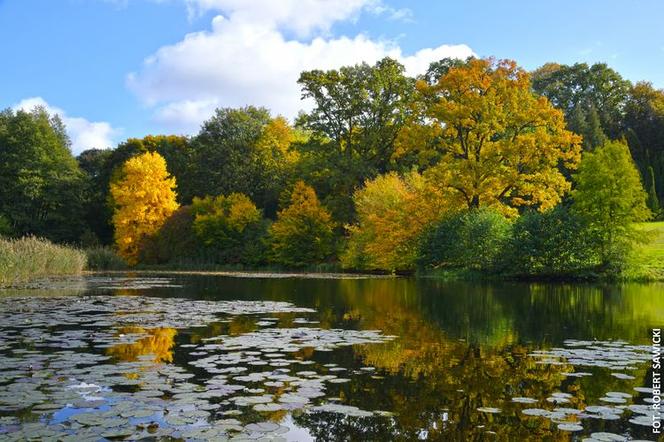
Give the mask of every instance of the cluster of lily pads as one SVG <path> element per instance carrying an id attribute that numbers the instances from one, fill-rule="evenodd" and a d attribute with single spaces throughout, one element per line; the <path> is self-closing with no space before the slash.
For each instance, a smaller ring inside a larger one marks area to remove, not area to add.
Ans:
<path id="1" fill-rule="evenodd" d="M 651 347 L 631 345 L 623 341 L 596 341 L 566 340 L 563 347 L 558 347 L 546 350 L 531 351 L 530 356 L 539 359 L 538 363 L 555 365 L 570 364 L 579 367 L 591 367 L 604 368 L 612 370 L 634 370 L 636 366 L 649 360 Z"/>
<path id="2" fill-rule="evenodd" d="M 373 330 L 362 331 L 311 327 L 317 323 L 307 317 L 315 310 L 275 301 L 212 301 L 136 296 L 101 295 L 0 298 L 0 350 L 3 355 L 0 359 L 0 440 L 48 439 L 67 441 L 138 439 L 149 437 L 157 439 L 170 437 L 191 440 L 285 440 L 291 428 L 269 419 L 279 412 L 338 413 L 356 418 L 390 415 L 382 411 L 368 411 L 339 403 L 338 389 L 353 376 L 371 375 L 373 368 L 347 369 L 336 364 L 319 364 L 301 354 L 306 350 L 325 352 L 347 346 L 380 343 L 394 338 Z M 141 328 L 170 327 L 183 330 L 229 320 L 235 315 L 257 315 L 258 331 L 236 336 L 223 335 L 180 346 L 176 349 L 188 363 L 171 364 L 155 361 L 153 355 L 143 355 L 132 361 L 118 361 L 106 350 L 120 344 L 131 344 L 146 337 Z M 304 316 L 291 321 L 293 328 L 276 328 L 277 318 L 269 315 L 285 313 Z M 121 287 L 123 281 L 104 281 L 104 287 Z M 140 331 L 121 333 L 123 327 L 134 327 Z"/>
<path id="3" fill-rule="evenodd" d="M 287 302 L 275 301 L 212 301 L 140 296 L 120 296 L 89 295 L 85 296 L 52 296 L 47 298 L 19 297 L 0 297 L 0 322 L 3 328 L 32 329 L 38 333 L 42 327 L 65 326 L 94 327 L 96 329 L 126 325 L 181 328 L 202 327 L 220 319 L 220 314 L 225 316 L 283 313 L 314 313 L 313 309 L 297 307 Z M 67 330 L 68 338 L 72 332 Z"/>
<path id="4" fill-rule="evenodd" d="M 538 363 L 555 365 L 570 364 L 576 367 L 583 367 L 610 371 L 612 376 L 621 380 L 634 380 L 635 377 L 624 372 L 635 370 L 650 359 L 650 348 L 646 346 L 634 346 L 622 341 L 590 341 L 566 340 L 563 347 L 534 351 L 529 355 L 537 359 Z M 582 419 L 597 419 L 605 421 L 621 420 L 626 413 L 630 424 L 651 427 L 654 410 L 650 405 L 652 398 L 646 397 L 642 399 L 643 404 L 630 403 L 638 400 L 639 394 L 652 394 L 652 389 L 645 387 L 635 387 L 629 392 L 608 391 L 599 400 L 600 404 L 586 406 L 582 409 L 558 407 L 552 409 L 534 408 L 521 409 L 522 414 L 550 419 L 560 430 L 574 432 L 583 431 Z M 606 432 L 590 433 L 590 438 L 584 439 L 589 442 L 602 441 L 628 441 L 627 436 Z M 553 404 L 563 404 L 571 402 L 572 394 L 560 392 L 555 392 L 546 400 Z M 590 372 L 579 371 L 564 374 L 569 377 L 578 377 L 593 376 Z M 529 398 L 513 398 L 513 402 L 531 404 L 539 401 Z"/>

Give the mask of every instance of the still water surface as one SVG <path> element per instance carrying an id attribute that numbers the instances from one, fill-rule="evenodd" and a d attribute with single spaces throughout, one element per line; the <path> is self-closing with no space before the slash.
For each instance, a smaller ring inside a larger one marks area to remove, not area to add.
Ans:
<path id="1" fill-rule="evenodd" d="M 487 284 L 387 278 L 332 279 L 161 275 L 114 275 L 59 282 L 37 292 L 0 292 L 0 439 L 5 440 L 160 440 L 419 440 L 657 440 L 651 429 L 651 329 L 664 326 L 664 286 L 660 284 L 607 285 Z"/>

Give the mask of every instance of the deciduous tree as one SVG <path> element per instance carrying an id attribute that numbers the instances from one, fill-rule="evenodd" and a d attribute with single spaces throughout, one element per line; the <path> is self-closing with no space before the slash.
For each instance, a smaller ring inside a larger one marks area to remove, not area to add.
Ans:
<path id="1" fill-rule="evenodd" d="M 366 180 L 396 168 L 393 157 L 396 139 L 408 116 L 414 80 L 404 75 L 404 66 L 390 58 L 384 58 L 372 66 L 365 63 L 327 71 L 315 70 L 302 73 L 298 82 L 302 88 L 302 97 L 312 99 L 314 103 L 313 111 L 300 116 L 298 124 L 313 133 L 311 142 L 305 147 L 310 154 L 308 158 L 311 164 L 305 176 L 321 192 L 323 200 L 331 207 L 336 218 L 346 222 L 353 219 L 352 192 Z"/>
<path id="2" fill-rule="evenodd" d="M 241 264 L 258 264 L 264 257 L 262 242 L 266 228 L 262 213 L 246 195 L 238 193 L 233 193 L 227 196 L 221 195 L 214 197 L 194 198 L 192 205 L 192 212 L 194 216 L 193 229 L 199 241 L 206 246 L 212 259 L 220 263 Z"/>
<path id="3" fill-rule="evenodd" d="M 164 158 L 156 152 L 147 153 L 131 158 L 124 163 L 119 177 L 110 186 L 110 192 L 116 208 L 113 217 L 113 223 L 115 230 L 115 241 L 120 255 L 130 264 L 137 264 L 142 240 L 156 233 L 166 220 L 178 207 L 175 190 L 176 186 L 175 178 L 169 176 Z"/>
<path id="4" fill-rule="evenodd" d="M 296 182 L 291 195 L 289 205 L 278 213 L 278 219 L 269 229 L 273 259 L 277 263 L 292 267 L 300 267 L 321 262 L 330 257 L 334 251 L 333 244 L 333 223 L 329 212 L 321 205 L 313 188 L 301 181 Z"/>
<path id="5" fill-rule="evenodd" d="M 57 115 L 52 117 L 44 108 L 36 107 L 30 112 L 21 110 L 15 111 L 8 109 L 0 112 L 0 215 L 5 233 L 18 236 L 30 234 L 44 237 L 57 242 L 76 242 L 84 231 L 84 205 L 86 201 L 85 183 L 84 176 L 70 151 L 70 142 L 62 122 Z"/>
<path id="6" fill-rule="evenodd" d="M 200 197 L 208 195 L 228 195 L 232 193 L 242 193 L 246 195 L 260 207 L 265 209 L 272 216 L 276 210 L 278 196 L 283 189 L 286 174 L 294 158 L 289 146 L 300 134 L 294 132 L 283 118 L 272 118 L 266 108 L 249 107 L 235 109 L 229 108 L 217 109 L 213 117 L 206 121 L 198 134 L 192 141 L 193 152 L 192 177 L 192 195 Z"/>
<path id="7" fill-rule="evenodd" d="M 453 67 L 433 86 L 421 80 L 417 85 L 423 102 L 425 122 L 430 128 L 422 132 L 428 139 L 410 141 L 428 146 L 438 154 L 438 162 L 425 175 L 442 189 L 453 204 L 459 207 L 477 208 L 481 206 L 493 207 L 506 214 L 515 215 L 518 207 L 531 206 L 544 210 L 554 207 L 571 187 L 560 168 L 575 168 L 580 156 L 580 137 L 565 129 L 563 113 L 552 107 L 546 98 L 534 96 L 530 88 L 529 75 L 512 61 L 505 60 L 496 62 L 489 59 L 471 59 L 463 66 Z"/>
<path id="8" fill-rule="evenodd" d="M 425 229 L 440 218 L 448 208 L 438 191 L 426 182 L 420 174 L 413 172 L 401 177 L 393 172 L 367 181 L 364 187 L 354 193 L 353 198 L 357 213 L 358 223 L 349 227 L 350 237 L 345 251 L 342 257 L 342 263 L 346 268 L 393 271 L 398 270 L 411 270 L 415 268 L 420 242 L 420 236 Z"/>

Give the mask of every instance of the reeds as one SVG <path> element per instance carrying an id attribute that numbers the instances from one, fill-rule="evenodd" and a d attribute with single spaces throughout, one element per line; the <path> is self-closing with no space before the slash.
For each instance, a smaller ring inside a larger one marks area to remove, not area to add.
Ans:
<path id="1" fill-rule="evenodd" d="M 35 278 L 64 275 L 80 274 L 86 266 L 86 255 L 81 250 L 71 247 L 54 244 L 47 240 L 29 236 L 18 239 L 8 239 L 0 238 L 0 285 L 5 287 L 23 283 Z"/>

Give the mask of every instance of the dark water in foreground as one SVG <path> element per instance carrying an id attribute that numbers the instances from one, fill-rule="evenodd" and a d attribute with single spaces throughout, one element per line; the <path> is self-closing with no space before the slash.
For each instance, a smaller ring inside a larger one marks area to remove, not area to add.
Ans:
<path id="1" fill-rule="evenodd" d="M 651 428 L 651 329 L 664 326 L 664 285 L 581 286 L 577 285 L 447 283 L 433 280 L 391 279 L 314 279 L 234 278 L 215 276 L 172 276 L 144 277 L 93 277 L 29 295 L 15 292 L 0 294 L 0 440 L 171 440 L 470 440 L 505 441 L 538 440 L 658 440 Z"/>

